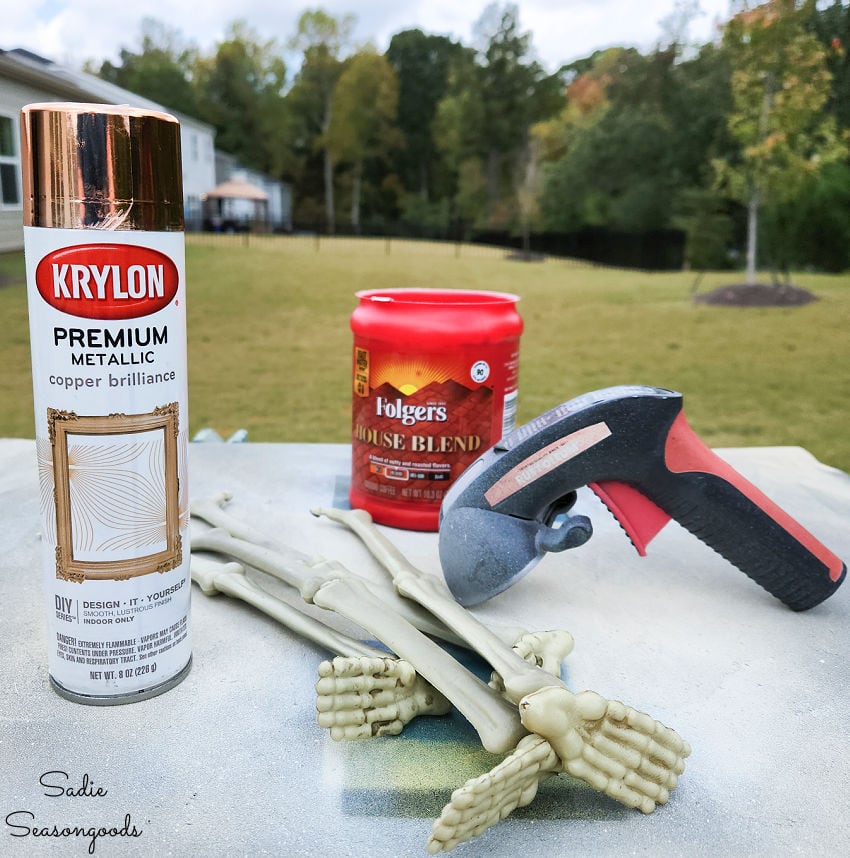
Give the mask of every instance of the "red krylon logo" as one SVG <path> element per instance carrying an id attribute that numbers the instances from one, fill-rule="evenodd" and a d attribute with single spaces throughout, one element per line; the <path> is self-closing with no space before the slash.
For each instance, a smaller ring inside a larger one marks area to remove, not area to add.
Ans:
<path id="1" fill-rule="evenodd" d="M 88 319 L 116 320 L 141 317 L 161 310 L 175 298 L 179 284 L 179 275 L 176 265 L 167 255 L 153 249 L 134 245 L 116 244 L 90 244 L 61 248 L 46 255 L 37 265 L 35 276 L 38 292 L 47 303 L 64 313 Z"/>

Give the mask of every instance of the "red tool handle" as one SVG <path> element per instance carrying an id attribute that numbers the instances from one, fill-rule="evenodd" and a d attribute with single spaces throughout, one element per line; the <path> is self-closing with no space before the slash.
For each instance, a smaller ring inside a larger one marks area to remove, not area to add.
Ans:
<path id="1" fill-rule="evenodd" d="M 671 517 L 794 610 L 805 610 L 821 602 L 835 591 L 846 575 L 846 565 L 807 530 L 705 445 L 688 424 L 684 412 L 680 412 L 671 425 L 664 445 L 663 460 L 640 480 L 626 484 L 611 480 L 592 483 L 591 487 L 610 508 L 629 535 L 640 553 L 664 524 L 667 516 Z"/>

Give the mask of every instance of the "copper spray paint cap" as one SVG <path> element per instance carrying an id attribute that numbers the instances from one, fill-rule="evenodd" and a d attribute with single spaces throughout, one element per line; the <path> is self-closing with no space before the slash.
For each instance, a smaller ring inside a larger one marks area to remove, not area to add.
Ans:
<path id="1" fill-rule="evenodd" d="M 182 231 L 184 226 L 179 123 L 169 114 L 118 105 L 50 102 L 26 105 L 21 115 L 24 226 L 115 230 Z"/>

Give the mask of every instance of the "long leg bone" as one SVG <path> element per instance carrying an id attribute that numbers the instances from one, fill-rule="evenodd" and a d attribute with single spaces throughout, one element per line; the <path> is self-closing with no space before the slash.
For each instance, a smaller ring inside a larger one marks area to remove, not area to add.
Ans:
<path id="1" fill-rule="evenodd" d="M 277 599 L 249 578 L 241 564 L 233 561 L 223 563 L 193 554 L 190 563 L 192 578 L 205 596 L 214 596 L 221 593 L 246 602 L 276 620 L 290 630 L 336 655 L 378 657 L 387 656 L 386 652 L 340 632 L 281 599 Z"/>
<path id="2" fill-rule="evenodd" d="M 191 516 L 212 525 L 212 530 L 192 530 L 191 541 L 194 549 L 229 555 L 297 588 L 307 603 L 312 601 L 310 590 L 331 574 L 346 576 L 355 574 L 339 565 L 315 556 L 310 556 L 290 547 L 272 543 L 248 525 L 226 512 L 220 505 L 230 499 L 230 493 L 223 492 L 214 497 L 193 499 L 190 503 Z M 365 584 L 373 594 L 387 603 L 420 630 L 452 643 L 463 645 L 463 641 L 451 630 L 418 605 L 402 598 L 390 587 L 363 579 Z M 304 576 L 305 568 L 315 566 L 318 577 L 314 583 L 310 583 L 311 576 Z"/>
<path id="3" fill-rule="evenodd" d="M 205 595 L 210 596 L 222 593 L 250 604 L 288 628 L 330 652 L 341 655 L 374 657 L 387 655 L 386 653 L 342 633 L 267 592 L 247 577 L 241 564 L 233 561 L 222 563 L 192 554 L 190 562 L 191 577 Z"/>
<path id="4" fill-rule="evenodd" d="M 311 557 L 289 548 L 273 548 L 231 536 L 227 530 L 217 527 L 207 530 L 193 529 L 191 536 L 192 550 L 206 551 L 231 557 L 270 575 L 296 588 L 307 603 L 313 602 L 313 592 L 332 577 L 357 577 L 339 563 L 315 556 Z M 363 579 L 359 579 L 371 594 L 401 614 L 420 630 L 460 644 L 460 639 L 429 613 L 417 605 L 399 597 L 393 590 Z"/>
<path id="5" fill-rule="evenodd" d="M 417 674 L 411 665 L 391 657 L 387 653 L 344 634 L 268 593 L 247 577 L 242 566 L 235 562 L 222 563 L 192 555 L 190 563 L 192 579 L 207 596 L 223 593 L 248 603 L 303 637 L 339 656 L 337 660 L 348 662 L 351 685 L 343 702 L 336 698 L 343 693 L 327 687 L 327 680 L 319 679 L 318 720 L 320 726 L 329 728 L 334 739 L 349 739 L 398 734 L 417 715 L 444 715 L 450 710 L 450 702 Z M 348 717 L 342 724 L 336 712 L 343 707 Z M 360 692 L 356 696 L 352 692 L 355 684 Z"/>
<path id="6" fill-rule="evenodd" d="M 453 599 L 440 580 L 426 575 L 413 567 L 400 551 L 373 526 L 371 516 L 364 510 L 343 510 L 319 507 L 312 510 L 313 515 L 326 517 L 345 526 L 357 535 L 370 551 L 392 575 L 396 589 L 401 595 L 408 596 L 399 585 L 401 579 L 412 573 L 415 577 L 433 581 L 437 589 L 444 589 L 445 598 L 454 604 Z M 489 627 L 489 632 L 502 643 L 510 643 L 517 656 L 524 661 L 533 664 L 548 674 L 560 676 L 563 660 L 574 648 L 574 638 L 565 630 L 555 630 L 540 632 L 528 632 L 502 627 Z M 505 691 L 502 677 L 495 670 L 489 684 L 500 691 Z M 463 638 L 463 643 L 469 643 L 468 639 Z"/>
<path id="7" fill-rule="evenodd" d="M 666 801 L 684 767 L 690 748 L 675 732 L 650 717 L 616 701 L 609 701 L 594 692 L 572 693 L 559 679 L 522 659 L 514 650 L 508 648 L 481 623 L 454 600 L 443 582 L 434 576 L 426 575 L 411 565 L 404 556 L 371 522 L 371 516 L 364 511 L 320 510 L 313 514 L 323 514 L 353 530 L 391 574 L 398 592 L 417 601 L 454 628 L 501 676 L 507 696 L 518 705 L 523 726 L 547 740 L 560 759 L 562 769 L 629 807 L 636 807 L 647 813 Z M 492 797 L 494 803 L 500 801 L 498 793 Z"/>
<path id="8" fill-rule="evenodd" d="M 248 524 L 231 515 L 224 510 L 223 506 L 232 499 L 232 494 L 227 491 L 223 491 L 213 496 L 190 499 L 189 508 L 191 516 L 202 520 L 214 527 L 219 527 L 227 531 L 232 536 L 257 544 L 267 544 L 266 537 Z"/>

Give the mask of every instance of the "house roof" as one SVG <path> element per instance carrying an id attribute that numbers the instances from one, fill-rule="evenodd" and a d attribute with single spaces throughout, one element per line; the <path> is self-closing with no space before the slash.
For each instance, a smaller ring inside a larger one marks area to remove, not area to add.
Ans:
<path id="1" fill-rule="evenodd" d="M 259 201 L 268 200 L 269 196 L 265 191 L 241 178 L 232 178 L 218 185 L 205 195 L 208 198 L 222 198 L 243 199 Z"/>
<path id="2" fill-rule="evenodd" d="M 181 120 L 181 124 L 190 124 L 213 132 L 212 126 L 197 119 L 170 109 L 167 105 L 163 105 L 142 97 L 92 75 L 59 64 L 24 49 L 0 50 L 0 75 L 44 88 L 61 98 L 76 102 L 96 102 L 114 104 L 131 104 L 136 107 L 171 113 Z"/>

